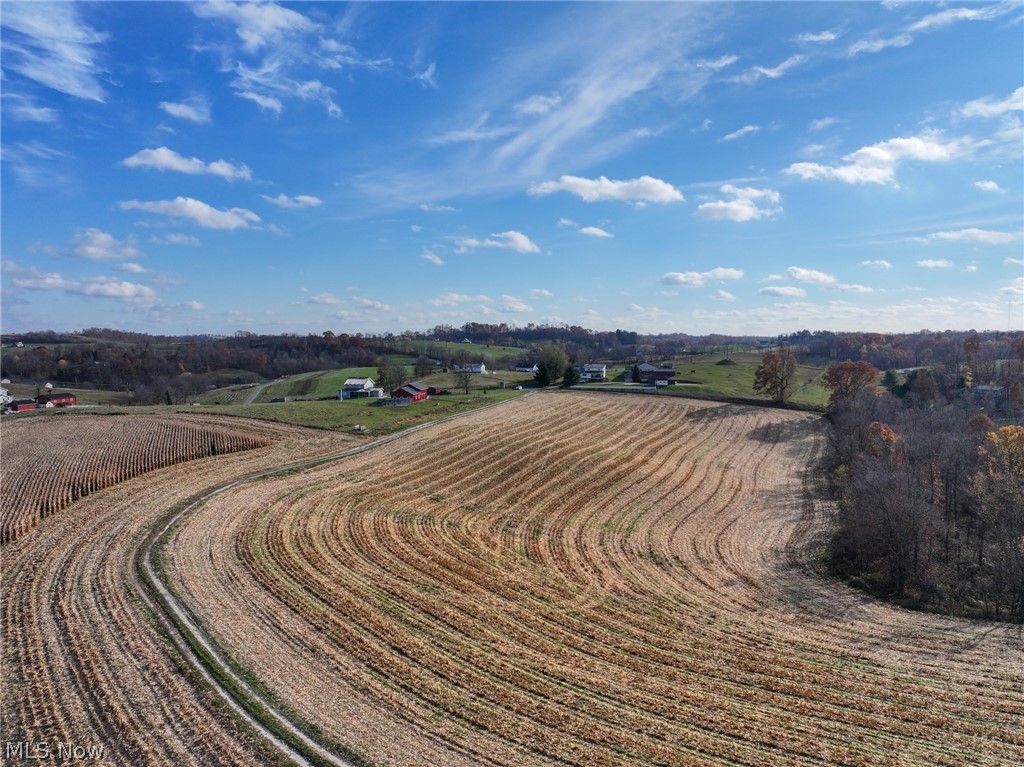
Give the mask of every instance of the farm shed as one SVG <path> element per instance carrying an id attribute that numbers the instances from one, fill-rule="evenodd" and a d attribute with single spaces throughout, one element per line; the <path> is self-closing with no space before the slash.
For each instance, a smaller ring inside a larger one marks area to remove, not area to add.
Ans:
<path id="1" fill-rule="evenodd" d="M 662 381 L 671 384 L 676 383 L 677 378 L 677 374 L 675 370 L 671 368 L 657 368 L 646 373 L 641 372 L 646 382 L 653 384 Z"/>
<path id="2" fill-rule="evenodd" d="M 392 397 L 399 399 L 406 399 L 412 402 L 418 402 L 428 398 L 428 388 L 421 383 L 417 382 L 413 382 L 403 386 L 392 392 Z"/>
<path id="3" fill-rule="evenodd" d="M 68 407 L 77 405 L 77 399 L 74 394 L 66 392 L 60 392 L 37 396 L 36 401 L 41 407 Z"/>
<path id="4" fill-rule="evenodd" d="M 13 412 L 19 412 L 37 409 L 38 405 L 35 400 L 27 399 L 20 400 L 15 400 L 9 404 L 9 410 Z"/>

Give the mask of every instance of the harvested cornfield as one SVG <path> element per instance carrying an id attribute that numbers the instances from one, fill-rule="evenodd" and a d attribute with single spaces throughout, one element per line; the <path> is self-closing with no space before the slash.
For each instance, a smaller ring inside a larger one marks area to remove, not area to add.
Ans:
<path id="1" fill-rule="evenodd" d="M 95 492 L 41 521 L 31 532 L 6 545 L 0 557 L 0 693 L 0 764 L 88 764 L 122 767 L 151 765 L 209 767 L 265 766 L 279 763 L 265 742 L 231 716 L 222 699 L 189 668 L 181 654 L 166 639 L 158 622 L 145 606 L 135 564 L 138 547 L 155 521 L 193 496 L 253 472 L 338 451 L 353 444 L 352 438 L 327 432 L 235 419 L 189 419 L 185 423 L 232 431 L 267 443 L 266 447 L 199 458 L 140 475 Z M 6 442 L 11 433 L 5 424 L 5 462 L 10 456 Z M 143 430 L 145 419 L 130 422 Z"/>
<path id="2" fill-rule="evenodd" d="M 828 506 L 813 502 L 813 465 L 822 440 L 817 417 L 778 410 L 692 402 L 673 398 L 568 393 L 539 395 L 432 428 L 373 451 L 306 472 L 239 486 L 217 495 L 187 517 L 164 548 L 168 579 L 213 637 L 303 722 L 375 763 L 399 765 L 998 765 L 1024 764 L 1024 650 L 1018 627 L 916 614 L 874 603 L 820 575 L 808 553 L 827 526 Z"/>
<path id="3" fill-rule="evenodd" d="M 0 508 L 0 543 L 11 541 L 26 533 L 42 519 L 90 493 L 152 470 L 198 458 L 267 446 L 272 440 L 267 428 L 223 419 L 198 418 L 182 416 L 92 416 L 74 414 L 22 420 L 4 425 L 2 449 L 4 458 L 0 479 L 3 502 Z"/>

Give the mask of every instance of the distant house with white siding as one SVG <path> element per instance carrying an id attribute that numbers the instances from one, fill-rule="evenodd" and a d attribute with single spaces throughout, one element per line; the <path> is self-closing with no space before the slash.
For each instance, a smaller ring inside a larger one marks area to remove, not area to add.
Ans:
<path id="1" fill-rule="evenodd" d="M 385 395 L 383 388 L 376 386 L 372 378 L 349 378 L 344 381 L 343 387 L 339 392 L 339 399 L 368 398 L 383 398 Z"/>
<path id="2" fill-rule="evenodd" d="M 470 363 L 463 365 L 454 365 L 453 370 L 457 372 L 463 372 L 483 374 L 487 374 L 486 365 L 482 362 L 477 363 Z"/>
<path id="3" fill-rule="evenodd" d="M 580 367 L 580 382 L 601 382 L 605 381 L 607 377 L 606 370 L 606 365 L 602 364 L 586 364 Z"/>

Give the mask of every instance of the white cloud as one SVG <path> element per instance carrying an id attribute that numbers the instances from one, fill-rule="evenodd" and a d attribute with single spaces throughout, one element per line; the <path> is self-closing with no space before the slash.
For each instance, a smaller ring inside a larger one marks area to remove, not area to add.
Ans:
<path id="1" fill-rule="evenodd" d="M 326 305 L 339 305 L 343 303 L 343 301 L 332 293 L 326 292 L 328 293 L 321 293 L 313 296 L 308 299 L 308 303 Z"/>
<path id="2" fill-rule="evenodd" d="M 533 311 L 533 307 L 527 304 L 521 300 L 513 296 L 507 295 L 501 295 L 501 302 L 498 307 L 500 312 L 507 313 L 528 313 Z"/>
<path id="3" fill-rule="evenodd" d="M 432 306 L 440 306 L 453 307 L 463 303 L 472 302 L 478 302 L 482 304 L 492 303 L 493 299 L 485 295 L 472 296 L 448 291 L 438 297 L 429 301 Z"/>
<path id="4" fill-rule="evenodd" d="M 486 126 L 490 117 L 490 113 L 482 113 L 470 127 L 450 131 L 440 135 L 428 138 L 427 143 L 433 145 L 441 145 L 489 141 L 509 135 L 517 130 L 514 126 L 509 125 L 503 126 Z"/>
<path id="5" fill-rule="evenodd" d="M 973 186 L 983 191 L 999 193 L 1005 193 L 1006 190 L 1002 189 L 997 182 L 989 180 L 981 180 L 974 182 Z"/>
<path id="6" fill-rule="evenodd" d="M 994 19 L 1008 12 L 1013 4 L 1003 3 L 970 8 L 953 8 L 938 12 L 924 17 L 909 27 L 912 32 L 929 30 L 949 26 L 962 21 L 985 21 Z"/>
<path id="7" fill-rule="evenodd" d="M 1006 257 L 1003 262 L 1006 265 L 1024 265 L 1024 259 L 1019 259 L 1011 257 Z"/>
<path id="8" fill-rule="evenodd" d="M 237 96 L 251 101 L 257 104 L 261 110 L 271 111 L 279 115 L 283 109 L 283 104 L 279 99 L 247 90 L 243 90 L 236 93 Z"/>
<path id="9" fill-rule="evenodd" d="M 763 295 L 767 295 L 783 297 L 804 297 L 807 295 L 806 291 L 798 287 L 786 286 L 773 286 L 760 289 L 757 294 Z"/>
<path id="10" fill-rule="evenodd" d="M 748 125 L 720 138 L 719 141 L 726 142 L 730 142 L 761 131 L 761 127 L 756 125 Z"/>
<path id="11" fill-rule="evenodd" d="M 557 226 L 561 228 L 570 227 L 574 228 L 579 226 L 577 223 L 571 219 L 563 217 L 558 220 Z"/>
<path id="12" fill-rule="evenodd" d="M 177 118 L 201 124 L 210 123 L 211 115 L 209 104 L 202 98 L 193 98 L 182 102 L 173 102 L 163 101 L 159 103 L 159 107 L 167 114 Z"/>
<path id="13" fill-rule="evenodd" d="M 1011 233 L 972 228 L 962 230 L 937 232 L 928 236 L 928 240 L 938 240 L 982 244 L 990 244 L 997 245 L 1008 244 L 1016 241 L 1018 237 Z"/>
<path id="14" fill-rule="evenodd" d="M 425 248 L 421 254 L 421 258 L 433 264 L 440 266 L 445 264 L 445 262 L 442 258 L 432 251 Z"/>
<path id="15" fill-rule="evenodd" d="M 642 176 L 636 179 L 621 181 L 610 180 L 603 176 L 593 179 L 564 175 L 557 181 L 547 181 L 531 186 L 527 193 L 534 196 L 549 194 L 558 191 L 565 191 L 576 195 L 588 202 L 613 200 L 633 202 L 644 202 L 665 203 L 685 200 L 682 193 L 665 181 L 648 176 Z"/>
<path id="16" fill-rule="evenodd" d="M 191 246 L 195 247 L 201 244 L 200 240 L 195 236 L 176 233 L 169 233 L 162 237 L 153 236 L 149 239 L 149 243 L 161 245 L 178 245 Z"/>
<path id="17" fill-rule="evenodd" d="M 205 228 L 233 230 L 239 228 L 247 228 L 250 224 L 260 222 L 260 217 L 251 211 L 242 208 L 216 209 L 199 200 L 180 196 L 172 200 L 144 202 L 136 200 L 124 201 L 118 204 L 121 210 L 135 210 L 175 217 L 186 218 Z"/>
<path id="18" fill-rule="evenodd" d="M 420 233 L 423 229 L 422 225 L 414 224 L 410 226 L 410 230 L 415 233 Z"/>
<path id="19" fill-rule="evenodd" d="M 807 129 L 811 132 L 818 132 L 841 122 L 840 118 L 830 117 L 832 116 L 813 120 Z"/>
<path id="20" fill-rule="evenodd" d="M 413 75 L 413 79 L 418 81 L 425 87 L 438 88 L 436 63 L 431 62 L 426 69 Z"/>
<path id="21" fill-rule="evenodd" d="M 718 289 L 713 295 L 712 298 L 725 301 L 732 302 L 736 300 L 736 296 L 722 289 Z"/>
<path id="22" fill-rule="evenodd" d="M 702 59 L 695 62 L 695 66 L 702 69 L 708 69 L 716 71 L 726 68 L 738 60 L 738 56 L 734 55 L 724 55 L 716 59 L 711 60 L 707 59 Z"/>
<path id="23" fill-rule="evenodd" d="M 420 209 L 426 212 L 457 212 L 457 209 L 448 205 L 424 203 L 419 205 Z"/>
<path id="24" fill-rule="evenodd" d="M 827 285 L 825 289 L 827 290 L 851 293 L 864 294 L 873 292 L 873 288 L 872 288 L 858 284 L 849 284 L 836 283 Z"/>
<path id="25" fill-rule="evenodd" d="M 530 290 L 529 295 L 532 298 L 548 298 L 553 297 L 553 293 L 546 289 L 540 288 Z"/>
<path id="26" fill-rule="evenodd" d="M 792 279 L 802 282 L 807 282 L 821 284 L 828 284 L 835 283 L 836 279 L 831 275 L 819 271 L 797 267 L 790 267 L 786 270 L 786 274 Z"/>
<path id="27" fill-rule="evenodd" d="M 351 301 L 367 310 L 378 311 L 391 311 L 391 305 L 376 300 L 357 297 L 353 297 Z"/>
<path id="28" fill-rule="evenodd" d="M 147 286 L 122 280 L 112 277 L 95 277 L 79 282 L 68 287 L 68 292 L 88 296 L 120 299 L 130 301 L 139 301 L 157 298 L 156 291 Z"/>
<path id="29" fill-rule="evenodd" d="M 901 34 L 896 36 L 888 38 L 876 38 L 861 40 L 851 45 L 848 50 L 849 55 L 853 56 L 865 53 L 878 53 L 889 48 L 899 48 L 908 46 L 913 42 L 913 38 L 909 35 L 905 34 Z"/>
<path id="30" fill-rule="evenodd" d="M 732 279 L 741 279 L 744 275 L 743 270 L 726 267 L 717 267 L 704 272 L 669 272 L 662 275 L 658 282 L 667 285 L 682 285 L 690 287 L 700 287 L 708 281 Z"/>
<path id="31" fill-rule="evenodd" d="M 54 90 L 82 99 L 103 102 L 106 95 L 99 79 L 104 70 L 98 59 L 95 47 L 107 40 L 108 35 L 94 31 L 78 17 L 78 6 L 61 2 L 4 2 L 0 22 L 8 31 L 3 40 L 3 66 Z"/>
<path id="32" fill-rule="evenodd" d="M 82 232 L 77 233 L 74 238 L 75 245 L 74 254 L 80 257 L 95 260 L 114 260 L 135 258 L 141 255 L 141 251 L 137 247 L 134 239 L 119 240 L 106 232 L 95 228 L 90 228 Z"/>
<path id="33" fill-rule="evenodd" d="M 161 171 L 170 170 L 192 175 L 216 175 L 229 181 L 240 180 L 251 180 L 251 171 L 246 165 L 236 166 L 224 160 L 216 160 L 208 164 L 195 157 L 187 158 L 166 147 L 159 147 L 155 149 L 144 149 L 118 163 L 130 168 L 151 168 Z"/>
<path id="34" fill-rule="evenodd" d="M 777 79 L 783 76 L 790 70 L 804 62 L 807 57 L 802 55 L 793 55 L 774 67 L 755 66 L 743 74 L 734 79 L 735 81 L 747 84 L 753 84 L 765 77 L 772 79 Z"/>
<path id="35" fill-rule="evenodd" d="M 516 104 L 514 108 L 517 113 L 521 115 L 534 116 L 547 114 L 559 105 L 562 101 L 562 97 L 556 94 L 551 96 L 537 95 L 532 96 Z"/>
<path id="36" fill-rule="evenodd" d="M 129 262 L 114 265 L 115 270 L 127 273 L 144 273 L 148 271 L 145 268 L 138 264 Z"/>
<path id="37" fill-rule="evenodd" d="M 947 259 L 923 259 L 916 262 L 919 267 L 926 268 L 949 268 L 953 266 L 953 262 Z"/>
<path id="38" fill-rule="evenodd" d="M 860 266 L 865 266 L 870 268 L 883 269 L 887 270 L 893 268 L 893 266 L 889 261 L 882 259 L 870 260 L 860 262 Z"/>
<path id="39" fill-rule="evenodd" d="M 1024 110 L 1024 85 L 1004 99 L 998 100 L 991 97 L 984 97 L 967 103 L 961 110 L 962 115 L 968 117 L 997 117 L 1010 112 Z"/>
<path id="40" fill-rule="evenodd" d="M 540 253 L 540 248 L 523 233 L 513 230 L 491 234 L 489 238 L 482 240 L 474 238 L 462 238 L 455 240 L 459 253 L 465 253 L 480 248 L 493 248 L 513 250 L 520 253 Z"/>
<path id="41" fill-rule="evenodd" d="M 819 33 L 806 33 L 798 35 L 795 39 L 795 41 L 802 44 L 830 42 L 835 41 L 839 36 L 837 32 L 833 30 L 826 30 Z"/>
<path id="42" fill-rule="evenodd" d="M 834 179 L 850 184 L 865 184 L 872 183 L 897 185 L 895 171 L 899 164 L 906 160 L 925 162 L 941 162 L 948 161 L 963 154 L 965 150 L 963 143 L 958 141 L 944 142 L 934 134 L 892 139 L 859 149 L 843 158 L 848 164 L 843 166 L 828 166 L 816 163 L 794 163 L 782 171 L 787 174 L 799 176 L 803 179 Z"/>
<path id="43" fill-rule="evenodd" d="M 698 206 L 698 211 L 701 216 L 713 220 L 724 220 L 743 222 L 773 217 L 782 211 L 780 193 L 771 189 L 739 188 L 727 183 L 719 189 L 723 194 L 731 195 L 732 199 L 707 202 Z"/>
<path id="44" fill-rule="evenodd" d="M 230 3 L 219 0 L 213 2 L 199 3 L 192 6 L 195 15 L 201 18 L 219 18 L 234 24 L 236 33 L 241 40 L 245 49 L 250 52 L 255 52 L 262 48 L 281 43 L 284 39 L 295 34 L 313 32 L 319 29 L 319 25 L 296 11 L 285 8 L 274 3 Z"/>
<path id="45" fill-rule="evenodd" d="M 602 228 L 591 226 L 579 228 L 579 233 L 583 235 L 600 238 L 611 238 L 615 236 Z"/>
<path id="46" fill-rule="evenodd" d="M 1024 298 L 1024 277 L 1018 277 L 1009 285 L 1000 289 L 999 294 L 1008 296 Z"/>
<path id="47" fill-rule="evenodd" d="M 38 106 L 34 100 L 25 95 L 11 92 L 5 89 L 3 96 L 2 105 L 5 113 L 15 120 L 30 122 L 51 123 L 58 121 L 59 115 L 56 109 Z"/>
<path id="48" fill-rule="evenodd" d="M 298 195 L 294 197 L 290 197 L 283 193 L 281 193 L 275 197 L 271 197 L 267 195 L 261 195 L 262 198 L 278 207 L 291 209 L 320 206 L 323 202 L 320 198 L 309 195 Z"/>

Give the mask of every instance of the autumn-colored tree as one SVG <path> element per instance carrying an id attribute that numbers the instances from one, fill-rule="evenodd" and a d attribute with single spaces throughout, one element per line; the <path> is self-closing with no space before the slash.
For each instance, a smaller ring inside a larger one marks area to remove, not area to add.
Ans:
<path id="1" fill-rule="evenodd" d="M 787 346 L 782 346 L 778 352 L 769 352 L 763 355 L 761 364 L 755 372 L 753 388 L 756 393 L 769 395 L 778 402 L 785 403 L 792 382 L 796 372 L 797 363 L 796 359 Z"/>
<path id="2" fill-rule="evenodd" d="M 849 398 L 870 387 L 875 385 L 879 371 L 875 366 L 868 362 L 847 360 L 830 366 L 826 371 L 821 380 L 821 385 L 830 390 L 829 406 L 834 406 L 838 401 Z"/>

